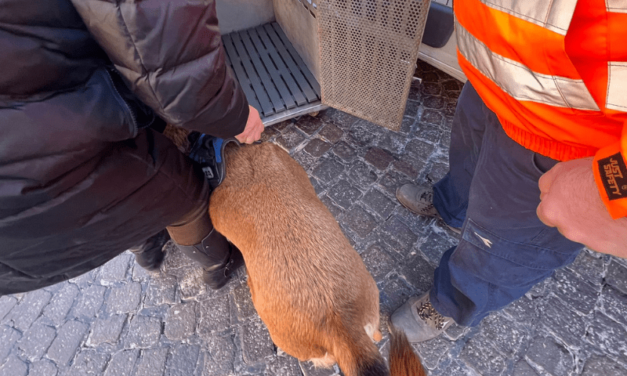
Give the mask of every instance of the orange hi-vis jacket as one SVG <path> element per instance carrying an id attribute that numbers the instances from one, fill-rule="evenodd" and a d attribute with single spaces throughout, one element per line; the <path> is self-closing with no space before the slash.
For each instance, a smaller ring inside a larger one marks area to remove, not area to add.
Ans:
<path id="1" fill-rule="evenodd" d="M 601 197 L 613 218 L 627 217 L 627 0 L 456 0 L 454 4 L 459 62 L 464 72 L 486 104 L 498 117 L 508 135 L 523 146 L 540 154 L 562 161 L 594 156 L 593 170 Z"/>

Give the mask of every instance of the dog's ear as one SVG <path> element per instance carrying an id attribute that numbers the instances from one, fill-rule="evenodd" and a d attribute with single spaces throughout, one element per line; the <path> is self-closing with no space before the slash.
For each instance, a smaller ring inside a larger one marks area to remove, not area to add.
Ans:
<path id="1" fill-rule="evenodd" d="M 186 129 L 169 124 L 167 124 L 163 134 L 173 142 L 181 152 L 185 154 L 189 153 L 190 144 L 189 143 L 188 136 L 190 132 Z"/>

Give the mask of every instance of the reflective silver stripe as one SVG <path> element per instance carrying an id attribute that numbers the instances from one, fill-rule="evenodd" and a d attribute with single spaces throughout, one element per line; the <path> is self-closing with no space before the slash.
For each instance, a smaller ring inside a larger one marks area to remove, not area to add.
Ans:
<path id="1" fill-rule="evenodd" d="M 456 32 L 459 51 L 472 65 L 512 97 L 521 101 L 529 101 L 548 104 L 553 106 L 585 110 L 600 110 L 582 80 L 576 80 L 563 77 L 540 74 L 532 71 L 522 64 L 494 53 L 484 44 L 473 36 L 456 21 Z"/>
<path id="2" fill-rule="evenodd" d="M 578 0 L 555 0 L 551 1 L 547 0 L 480 0 L 487 6 L 512 15 L 543 27 L 562 35 L 566 35 L 568 29 Z M 623 2 L 626 0 L 605 0 L 611 2 Z"/>
<path id="3" fill-rule="evenodd" d="M 608 62 L 608 84 L 606 104 L 606 108 L 621 111 L 627 111 L 627 62 Z"/>
<path id="4" fill-rule="evenodd" d="M 608 12 L 625 13 L 627 13 L 627 0 L 606 0 L 606 7 Z"/>

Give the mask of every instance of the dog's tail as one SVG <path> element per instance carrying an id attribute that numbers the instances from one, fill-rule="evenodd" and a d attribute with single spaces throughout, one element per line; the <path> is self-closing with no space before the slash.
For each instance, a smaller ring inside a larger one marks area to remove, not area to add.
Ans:
<path id="1" fill-rule="evenodd" d="M 339 366 L 347 376 L 427 376 L 418 356 L 414 352 L 404 333 L 396 329 L 390 323 L 390 369 L 386 366 L 385 361 L 376 346 L 363 328 L 354 328 L 343 335 L 335 336 L 334 354 Z"/>
<path id="2" fill-rule="evenodd" d="M 356 325 L 345 325 L 341 324 L 336 326 L 336 330 L 330 337 L 331 341 L 330 348 L 342 372 L 347 376 L 390 376 L 389 371 L 384 359 L 376 346 L 367 334 L 365 329 Z"/>
<path id="3" fill-rule="evenodd" d="M 390 372 L 391 376 L 426 376 L 426 373 L 417 354 L 415 354 L 405 334 L 401 331 L 397 329 L 390 323 L 389 325 L 390 333 Z"/>

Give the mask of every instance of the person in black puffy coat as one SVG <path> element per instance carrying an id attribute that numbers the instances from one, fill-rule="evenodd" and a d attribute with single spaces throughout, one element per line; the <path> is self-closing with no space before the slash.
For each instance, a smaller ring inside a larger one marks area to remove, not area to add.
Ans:
<path id="1" fill-rule="evenodd" d="M 33 290 L 78 276 L 103 264 L 134 245 L 139 264 L 155 270 L 162 259 L 161 246 L 167 238 L 166 227 L 176 244 L 205 266 L 205 279 L 214 289 L 224 284 L 233 270 L 242 263 L 240 253 L 214 231 L 207 213 L 210 189 L 201 171 L 161 133 L 166 123 L 222 138 L 236 137 L 244 143 L 259 139 L 263 126 L 256 110 L 250 108 L 230 68 L 226 66 L 214 1 L 162 0 L 127 1 L 101 0 L 0 0 L 0 295 Z"/>

